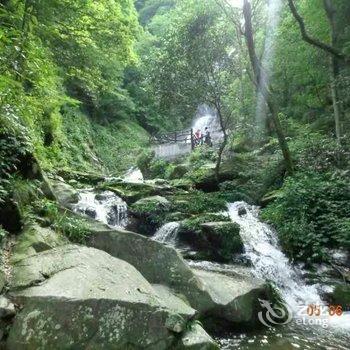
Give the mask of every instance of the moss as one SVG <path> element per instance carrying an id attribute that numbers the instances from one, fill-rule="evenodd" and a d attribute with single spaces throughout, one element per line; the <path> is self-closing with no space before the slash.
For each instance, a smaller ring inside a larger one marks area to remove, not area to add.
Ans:
<path id="1" fill-rule="evenodd" d="M 243 253 L 243 244 L 242 240 L 240 236 L 240 227 L 236 223 L 228 222 L 220 222 L 216 223 L 208 223 L 202 224 L 201 229 L 201 235 L 208 243 L 213 255 L 216 256 L 225 261 L 229 261 L 235 253 Z"/>
<path id="2" fill-rule="evenodd" d="M 145 198 L 135 203 L 130 207 L 130 211 L 131 211 L 133 215 L 140 219 L 146 225 L 151 227 L 158 227 L 166 222 L 166 216 L 170 210 L 170 204 L 165 198 L 158 196 L 151 197 Z"/>
<path id="3" fill-rule="evenodd" d="M 192 214 L 199 214 L 209 212 L 218 212 L 222 211 L 227 210 L 227 206 L 226 201 L 219 192 L 215 192 L 208 194 L 201 191 L 194 191 L 184 194 L 179 194 L 171 197 L 173 211 L 182 212 Z"/>
<path id="4" fill-rule="evenodd" d="M 348 284 L 344 284 L 340 285 L 337 285 L 332 295 L 332 301 L 334 305 L 341 305 L 343 309 L 344 310 L 348 310 L 350 306 L 350 285 Z"/>

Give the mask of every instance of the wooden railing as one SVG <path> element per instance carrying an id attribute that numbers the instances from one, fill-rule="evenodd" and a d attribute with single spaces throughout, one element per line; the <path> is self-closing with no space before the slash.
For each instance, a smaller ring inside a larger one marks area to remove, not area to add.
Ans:
<path id="1" fill-rule="evenodd" d="M 151 136 L 150 138 L 150 142 L 154 144 L 159 144 L 180 143 L 190 143 L 193 150 L 194 146 L 195 146 L 193 128 L 185 130 L 171 132 L 162 134 L 156 134 Z"/>
<path id="2" fill-rule="evenodd" d="M 157 145 L 167 144 L 180 143 L 187 144 L 191 144 L 191 148 L 192 150 L 197 146 L 195 145 L 203 144 L 196 141 L 193 128 L 185 130 L 177 131 L 176 131 L 160 134 L 155 134 L 150 137 L 150 143 Z M 221 132 L 221 130 L 216 130 L 212 132 L 214 133 Z"/>

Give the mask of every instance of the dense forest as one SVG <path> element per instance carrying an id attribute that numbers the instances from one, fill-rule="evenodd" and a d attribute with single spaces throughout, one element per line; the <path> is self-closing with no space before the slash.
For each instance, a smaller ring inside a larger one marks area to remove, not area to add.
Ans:
<path id="1" fill-rule="evenodd" d="M 350 1 L 341 0 L 0 0 L 0 230 L 1 250 L 0 273 L 0 339 L 5 349 L 234 349 L 265 348 L 264 338 L 270 339 L 266 349 L 328 349 L 330 345 L 316 332 L 319 346 L 306 329 L 303 335 L 285 329 L 282 344 L 275 336 L 278 332 L 254 334 L 254 346 L 245 332 L 260 329 L 258 318 L 260 298 L 276 303 L 335 305 L 345 313 L 350 307 Z M 168 146 L 156 144 L 164 135 L 179 135 L 192 127 L 188 152 L 171 158 L 157 155 L 157 150 Z M 210 114 L 221 132 L 214 142 L 194 142 L 195 121 Z M 300 289 L 301 300 L 276 277 L 279 273 L 290 277 Z M 339 343 L 334 349 L 346 349 L 349 333 L 338 335 L 332 330 L 324 338 L 335 337 Z M 268 253 L 257 245 L 268 230 Z M 233 273 L 219 271 L 215 264 L 232 265 Z M 143 173 L 138 180 L 127 178 L 134 171 Z M 217 288 L 223 290 L 224 300 L 214 298 Z M 241 288 L 240 269 L 248 271 Z M 292 339 L 296 336 L 304 340 L 295 347 Z M 279 271 L 270 270 L 274 264 Z"/>

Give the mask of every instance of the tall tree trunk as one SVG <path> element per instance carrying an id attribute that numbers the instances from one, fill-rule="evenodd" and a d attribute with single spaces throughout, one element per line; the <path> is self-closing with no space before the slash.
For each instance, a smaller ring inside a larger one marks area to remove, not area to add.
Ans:
<path id="1" fill-rule="evenodd" d="M 243 11 L 245 22 L 245 29 L 244 34 L 249 55 L 254 75 L 256 88 L 258 93 L 261 93 L 270 111 L 273 124 L 283 156 L 286 168 L 289 174 L 293 174 L 293 164 L 288 145 L 279 119 L 277 106 L 275 102 L 270 88 L 267 84 L 264 76 L 266 73 L 260 63 L 256 54 L 253 34 L 251 5 L 248 0 L 244 0 Z"/>
<path id="2" fill-rule="evenodd" d="M 339 61 L 337 57 L 333 55 L 329 56 L 330 64 L 330 82 L 332 101 L 334 114 L 335 128 L 336 138 L 339 143 L 341 138 L 342 132 L 341 128 L 342 116 L 342 111 L 339 97 L 339 93 L 337 85 L 338 78 L 340 73 L 339 65 Z M 333 0 L 324 0 L 324 6 L 330 26 L 332 46 L 336 48 L 338 38 L 335 18 L 336 14 L 336 10 L 332 1 Z"/>
<path id="3" fill-rule="evenodd" d="M 216 108 L 218 115 L 219 119 L 220 127 L 223 133 L 223 140 L 220 145 L 218 152 L 218 157 L 216 163 L 215 169 L 215 173 L 216 181 L 219 182 L 220 178 L 220 167 L 221 165 L 223 152 L 226 146 L 228 141 L 228 137 L 226 127 L 224 120 L 224 116 L 222 114 L 221 106 L 220 102 L 216 102 Z"/>

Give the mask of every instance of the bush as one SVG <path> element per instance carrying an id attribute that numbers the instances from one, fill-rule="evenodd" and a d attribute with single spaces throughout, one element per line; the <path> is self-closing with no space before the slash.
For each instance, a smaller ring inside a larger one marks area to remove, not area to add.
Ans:
<path id="1" fill-rule="evenodd" d="M 35 203 L 35 207 L 38 213 L 46 218 L 51 226 L 57 231 L 65 235 L 70 241 L 81 244 L 84 243 L 90 232 L 86 223 L 82 218 L 71 216 L 67 213 L 61 211 L 56 202 L 45 199 L 42 201 Z"/>
<path id="2" fill-rule="evenodd" d="M 350 213 L 350 183 L 347 177 L 339 174 L 321 174 L 309 173 L 298 173 L 294 176 L 287 179 L 281 190 L 281 195 L 262 212 L 262 217 L 270 222 L 276 227 L 283 247 L 292 258 L 309 262 L 327 260 L 326 248 L 350 248 L 350 225 L 349 221 Z"/>
<path id="3" fill-rule="evenodd" d="M 0 203 L 5 201 L 5 199 L 9 194 L 9 179 L 12 174 L 17 171 L 22 159 L 29 153 L 31 148 L 28 136 L 25 129 L 13 111 L 9 109 L 3 108 L 0 111 Z"/>

